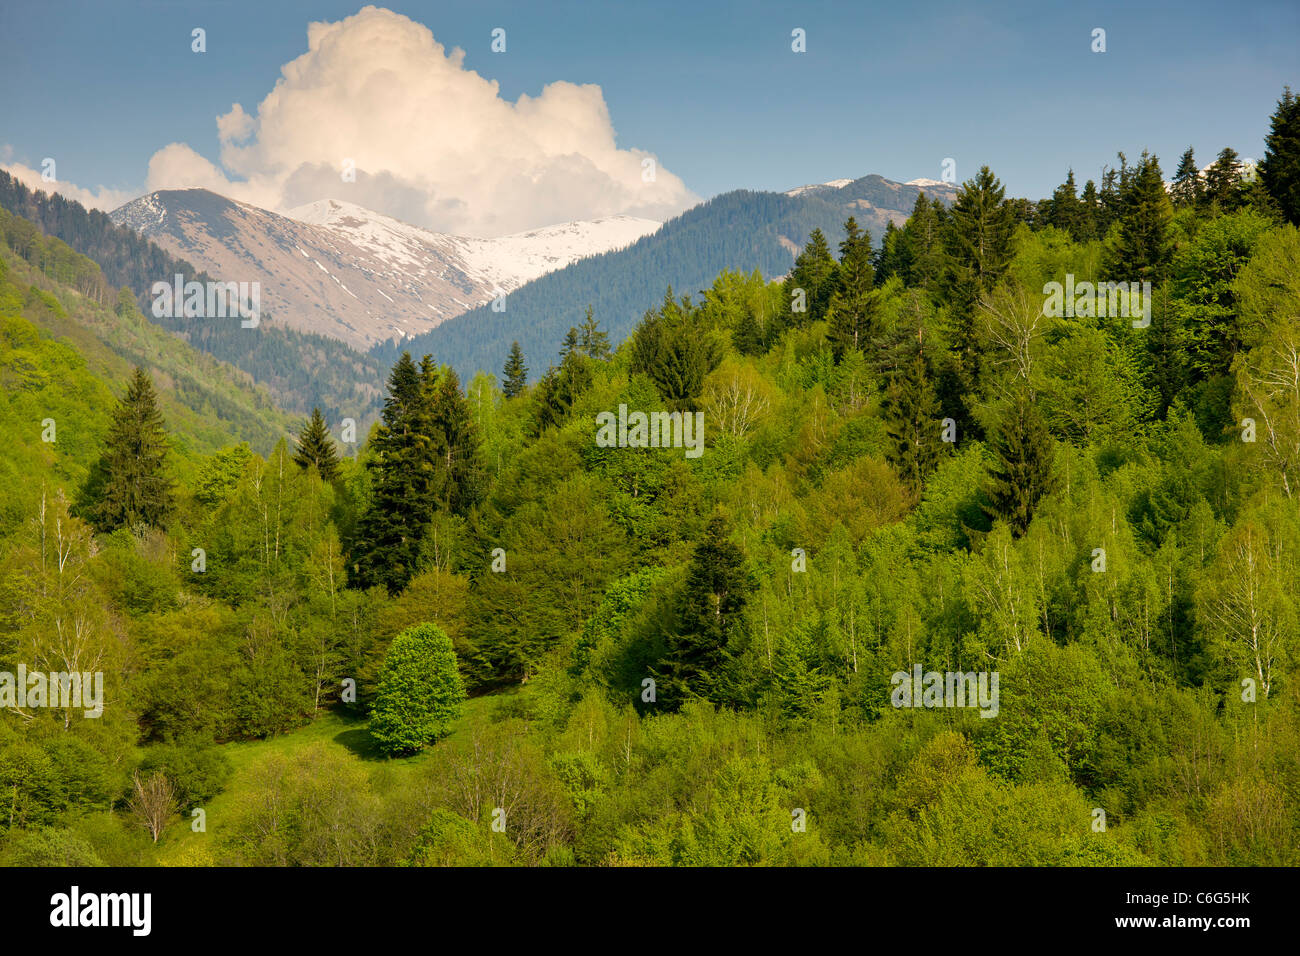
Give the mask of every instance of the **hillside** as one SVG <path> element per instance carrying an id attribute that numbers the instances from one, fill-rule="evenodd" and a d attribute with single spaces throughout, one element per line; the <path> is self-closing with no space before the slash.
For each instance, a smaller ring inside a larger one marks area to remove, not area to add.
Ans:
<path id="1" fill-rule="evenodd" d="M 803 187 L 787 193 L 740 191 L 728 192 L 691 209 L 625 249 L 590 257 L 537 279 L 507 296 L 504 312 L 485 306 L 470 310 L 423 335 L 374 347 L 370 353 L 390 365 L 404 349 L 416 354 L 431 353 L 466 377 L 480 370 L 498 373 L 513 340 L 519 340 L 535 380 L 554 359 L 567 328 L 580 323 L 588 303 L 614 343 L 624 340 L 650 303 L 660 301 L 669 285 L 679 294 L 696 294 L 724 270 L 755 271 L 772 278 L 786 274 L 811 231 L 818 227 L 835 243 L 841 238 L 843 221 L 853 215 L 878 244 L 888 223 L 904 223 L 921 192 L 944 201 L 951 199 L 954 189 L 900 184 L 874 175 L 838 185 Z"/>
<path id="2" fill-rule="evenodd" d="M 543 274 L 591 254 L 624 246 L 659 227 L 657 222 L 625 216 L 563 224 L 497 239 L 478 239 L 434 233 L 337 199 L 321 200 L 280 215 L 200 189 L 157 191 L 114 210 L 109 217 L 215 277 L 261 284 L 261 303 L 284 327 L 337 339 L 362 350 L 380 341 L 416 335 Z"/>
<path id="3" fill-rule="evenodd" d="M 35 224 L 46 235 L 55 237 L 99 265 L 110 291 L 99 298 L 105 304 L 116 302 L 116 289 L 126 285 L 136 295 L 137 303 L 156 324 L 184 338 L 190 345 L 238 368 L 267 390 L 279 407 L 302 416 L 319 404 L 331 421 L 355 417 L 363 431 L 377 415 L 381 400 L 383 366 L 333 338 L 300 332 L 282 325 L 274 314 L 265 309 L 257 331 L 241 329 L 238 322 L 211 322 L 194 318 L 151 317 L 152 283 L 180 274 L 188 280 L 208 281 L 209 276 L 128 228 L 116 225 L 105 213 L 90 210 L 59 195 L 30 190 L 8 174 L 0 170 L 0 207 Z"/>
<path id="4" fill-rule="evenodd" d="M 75 263 L 87 278 L 96 275 L 99 268 L 55 239 L 42 239 L 32 225 L 0 209 L 0 425 L 8 438 L 0 464 L 0 483 L 11 490 L 8 507 L 14 508 L 40 491 L 39 475 L 73 498 L 99 453 L 108 429 L 108 415 L 137 364 L 149 370 L 157 384 L 164 416 L 171 431 L 174 467 L 180 475 L 191 475 L 202 458 L 230 444 L 244 442 L 263 455 L 297 426 L 246 375 L 198 351 L 145 319 L 128 296 L 111 308 L 49 276 L 44 270 L 52 262 Z"/>

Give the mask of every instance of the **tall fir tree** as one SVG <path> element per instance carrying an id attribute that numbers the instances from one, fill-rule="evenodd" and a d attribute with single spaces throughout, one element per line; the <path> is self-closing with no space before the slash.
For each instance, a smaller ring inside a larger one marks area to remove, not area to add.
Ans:
<path id="1" fill-rule="evenodd" d="M 151 378 L 139 365 L 134 370 L 126 392 L 113 414 L 105 450 L 89 482 L 99 500 L 88 506 L 93 522 L 100 531 L 110 531 L 120 527 L 132 528 L 141 525 L 162 528 L 174 509 L 173 482 L 167 474 L 166 462 L 168 443 L 164 422 Z"/>
<path id="2" fill-rule="evenodd" d="M 764 331 L 757 316 L 752 308 L 745 308 L 733 332 L 732 340 L 734 346 L 740 354 L 747 356 L 755 356 L 762 355 L 766 349 L 765 344 Z"/>
<path id="3" fill-rule="evenodd" d="M 988 502 L 986 512 L 990 518 L 1006 520 L 1015 535 L 1023 534 L 1028 528 L 1040 500 L 1051 488 L 1053 476 L 1054 448 L 1052 438 L 1030 395 L 1022 390 L 1016 394 L 994 434 L 991 445 L 994 458 L 985 492 Z"/>
<path id="4" fill-rule="evenodd" d="M 710 521 L 691 559 L 677 609 L 675 625 L 667 636 L 666 654 L 652 670 L 658 682 L 658 694 L 668 706 L 675 709 L 691 698 L 702 697 L 718 702 L 726 701 L 735 693 L 730 684 L 732 662 L 740 651 L 745 632 L 745 607 L 756 585 L 741 549 L 730 540 L 727 522 L 716 515 Z"/>
<path id="5" fill-rule="evenodd" d="M 940 405 L 926 373 L 924 360 L 918 355 L 892 378 L 884 398 L 884 415 L 887 433 L 892 445 L 890 458 L 904 482 L 918 495 L 927 479 L 937 465 L 943 448 L 941 437 Z"/>
<path id="6" fill-rule="evenodd" d="M 1073 170 L 1069 169 L 1066 182 L 1055 190 L 1051 199 L 1046 205 L 1044 217 L 1049 225 L 1067 232 L 1076 241 L 1080 241 L 1083 224 L 1083 211 L 1081 202 L 1078 196 Z"/>
<path id="7" fill-rule="evenodd" d="M 579 336 L 578 329 L 571 325 L 562 342 L 560 350 L 560 358 L 563 360 L 566 356 L 579 350 Z"/>
<path id="8" fill-rule="evenodd" d="M 503 369 L 504 378 L 503 385 L 503 392 L 506 398 L 512 398 L 522 394 L 526 387 L 528 369 L 524 361 L 523 353 L 518 341 L 514 340 L 512 344 L 509 354 Z"/>
<path id="9" fill-rule="evenodd" d="M 1012 213 L 1005 201 L 1005 188 L 988 167 L 984 165 L 973 179 L 964 183 L 949 213 L 947 239 L 952 268 L 952 293 L 954 307 L 958 314 L 958 347 L 966 353 L 974 349 L 972 316 L 978 299 L 990 291 L 1007 267 L 1011 256 Z"/>
<path id="10" fill-rule="evenodd" d="M 1124 178 L 1128 185 L 1124 188 L 1118 241 L 1111 251 L 1107 265 L 1113 275 L 1127 277 L 1127 281 L 1150 281 L 1157 284 L 1167 276 L 1173 252 L 1171 224 L 1173 210 L 1163 179 L 1157 157 L 1145 154 L 1130 177 Z"/>
<path id="11" fill-rule="evenodd" d="M 854 218 L 850 217 L 845 224 L 846 238 L 840 243 L 841 257 L 839 262 L 837 287 L 831 298 L 827 311 L 828 327 L 827 334 L 835 360 L 839 362 L 849 350 L 862 351 L 866 345 L 878 332 L 878 297 L 873 290 L 874 271 L 872 264 L 872 252 L 869 233 L 859 228 Z"/>
<path id="12" fill-rule="evenodd" d="M 593 307 L 589 304 L 586 308 L 584 321 L 578 328 L 579 338 L 578 347 L 584 354 L 598 361 L 607 361 L 611 355 L 611 349 L 608 334 L 600 328 L 600 324 L 594 317 Z"/>
<path id="13" fill-rule="evenodd" d="M 824 318 L 837 281 L 837 265 L 825 236 L 818 227 L 811 232 L 807 244 L 797 257 L 791 273 L 785 281 L 785 301 L 779 319 L 780 330 L 790 327 L 802 327 Z"/>
<path id="14" fill-rule="evenodd" d="M 1174 206 L 1178 208 L 1193 208 L 1199 206 L 1203 197 L 1203 185 L 1200 172 L 1196 164 L 1193 147 L 1188 146 L 1181 157 L 1169 191 Z"/>
<path id="15" fill-rule="evenodd" d="M 1085 184 L 1080 197 L 1080 225 L 1078 240 L 1086 242 L 1098 238 L 1100 234 L 1101 212 L 1101 206 L 1096 183 L 1090 179 Z"/>
<path id="16" fill-rule="evenodd" d="M 1289 87 L 1285 87 L 1283 95 L 1271 119 L 1270 131 L 1266 138 L 1266 151 L 1258 167 L 1260 181 L 1265 190 L 1275 203 L 1284 219 L 1293 225 L 1300 226 L 1300 97 L 1296 97 Z"/>
<path id="17" fill-rule="evenodd" d="M 912 212 L 903 229 L 906 254 L 905 271 L 902 277 L 907 284 L 922 288 L 932 297 L 936 295 L 944 278 L 947 265 L 943 236 L 946 212 L 940 200 L 929 200 L 922 192 L 914 204 Z"/>
<path id="18" fill-rule="evenodd" d="M 428 519 L 429 483 L 432 476 L 428 463 L 431 446 L 427 440 L 429 389 L 409 352 L 404 352 L 391 372 L 388 385 L 389 394 L 370 445 L 367 466 L 373 475 L 371 503 L 360 519 L 352 557 L 351 585 L 366 588 L 381 584 L 396 595 L 416 572 L 420 541 Z"/>
<path id="19" fill-rule="evenodd" d="M 1215 161 L 1205 172 L 1204 200 L 1222 212 L 1230 212 L 1240 207 L 1242 200 L 1242 167 L 1237 152 L 1230 147 L 1225 147 L 1219 154 Z"/>
<path id="20" fill-rule="evenodd" d="M 434 449 L 441 478 L 436 484 L 440 495 L 436 503 L 439 508 L 463 516 L 482 499 L 486 478 L 480 455 L 478 432 L 455 370 L 446 367 L 437 378 L 431 400 Z"/>
<path id="21" fill-rule="evenodd" d="M 307 425 L 299 435 L 293 460 L 301 467 L 315 466 L 321 478 L 327 483 L 332 482 L 339 476 L 339 458 L 327 424 L 319 407 L 315 407 Z"/>

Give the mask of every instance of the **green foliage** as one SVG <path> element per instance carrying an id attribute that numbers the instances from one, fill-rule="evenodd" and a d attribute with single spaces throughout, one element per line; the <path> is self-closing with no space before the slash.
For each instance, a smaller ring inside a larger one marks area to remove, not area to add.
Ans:
<path id="1" fill-rule="evenodd" d="M 90 501 L 95 524 L 103 532 L 121 527 L 134 528 L 139 525 L 163 527 L 174 508 L 172 479 L 167 475 L 166 460 L 168 446 L 165 428 L 151 378 L 138 366 L 125 394 L 113 415 L 104 455 L 91 477 L 85 496 Z"/>
<path id="2" fill-rule="evenodd" d="M 301 468 L 315 467 L 322 480 L 332 483 L 339 475 L 338 455 L 328 427 L 318 407 L 313 409 L 312 415 L 307 425 L 298 436 L 294 460 Z"/>
<path id="3" fill-rule="evenodd" d="M 392 756 L 412 753 L 446 735 L 465 698 L 465 693 L 451 641 L 442 630 L 431 624 L 422 624 L 404 631 L 395 638 L 385 658 L 370 722 L 370 733 L 382 750 Z"/>
<path id="4" fill-rule="evenodd" d="M 100 718 L 66 707 L 0 711 L 0 862 L 39 865 L 1283 865 L 1297 858 L 1300 720 L 1297 490 L 1300 486 L 1299 229 L 1278 223 L 1280 199 L 1238 179 L 1227 153 L 1204 201 L 1188 153 L 1166 210 L 1149 156 L 1035 204 L 1007 196 L 987 169 L 964 186 L 956 209 L 908 193 L 911 219 L 888 228 L 857 204 L 837 259 L 815 235 L 796 266 L 811 308 L 795 313 L 789 284 L 721 268 L 698 278 L 696 302 L 670 295 L 608 355 L 600 314 L 616 344 L 654 299 L 638 293 L 635 312 L 608 306 L 636 284 L 556 303 L 538 328 L 484 326 L 482 345 L 499 359 L 516 334 L 533 355 L 565 354 L 529 389 L 520 348 L 502 383 L 476 375 L 465 392 L 449 369 L 395 354 L 384 415 L 357 453 L 327 468 L 329 405 L 291 446 L 287 419 L 254 390 L 141 315 L 132 293 L 97 284 L 90 264 L 10 216 L 0 262 L 0 421 L 12 441 L 0 466 L 12 492 L 0 502 L 0 673 L 25 666 L 103 672 L 106 706 Z M 140 520 L 97 533 L 68 511 L 68 491 L 86 488 L 134 363 L 153 370 L 152 450 L 165 446 L 174 507 L 153 527 Z M 704 450 L 597 447 L 595 415 L 620 406 L 702 412 Z M 1045 315 L 1039 289 L 1070 274 L 1077 282 L 1151 278 L 1151 326 L 1111 314 Z M 890 674 L 926 670 L 999 675 L 998 711 L 893 707 Z M 210 809 L 208 834 L 173 825 L 155 845 L 126 806 L 135 771 L 171 782 L 181 807 Z M 788 237 L 835 228 L 851 211 L 805 220 L 806 203 L 775 197 Z M 885 236 L 871 257 L 858 221 Z M 782 250 L 767 275 L 785 274 L 796 256 Z"/>

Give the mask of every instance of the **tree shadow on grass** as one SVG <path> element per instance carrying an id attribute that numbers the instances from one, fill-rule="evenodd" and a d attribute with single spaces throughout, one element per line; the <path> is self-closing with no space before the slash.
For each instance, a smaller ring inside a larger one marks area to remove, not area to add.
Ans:
<path id="1" fill-rule="evenodd" d="M 334 737 L 334 741 L 362 759 L 378 761 L 386 759 L 385 755 L 381 752 L 365 724 L 361 724 L 340 732 Z"/>

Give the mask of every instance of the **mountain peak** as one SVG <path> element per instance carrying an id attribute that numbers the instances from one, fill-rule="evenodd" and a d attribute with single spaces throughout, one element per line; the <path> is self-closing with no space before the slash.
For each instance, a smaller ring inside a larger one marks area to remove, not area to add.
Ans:
<path id="1" fill-rule="evenodd" d="M 161 190 L 133 200 L 109 214 L 116 224 L 128 226 L 217 279 L 260 283 L 263 307 L 272 321 L 337 338 L 363 350 L 381 341 L 412 336 L 579 259 L 625 246 L 660 228 L 657 221 L 620 216 L 548 226 L 522 234 L 491 239 L 464 237 L 433 232 L 343 200 L 327 198 L 297 207 L 282 215 L 202 189 Z"/>

